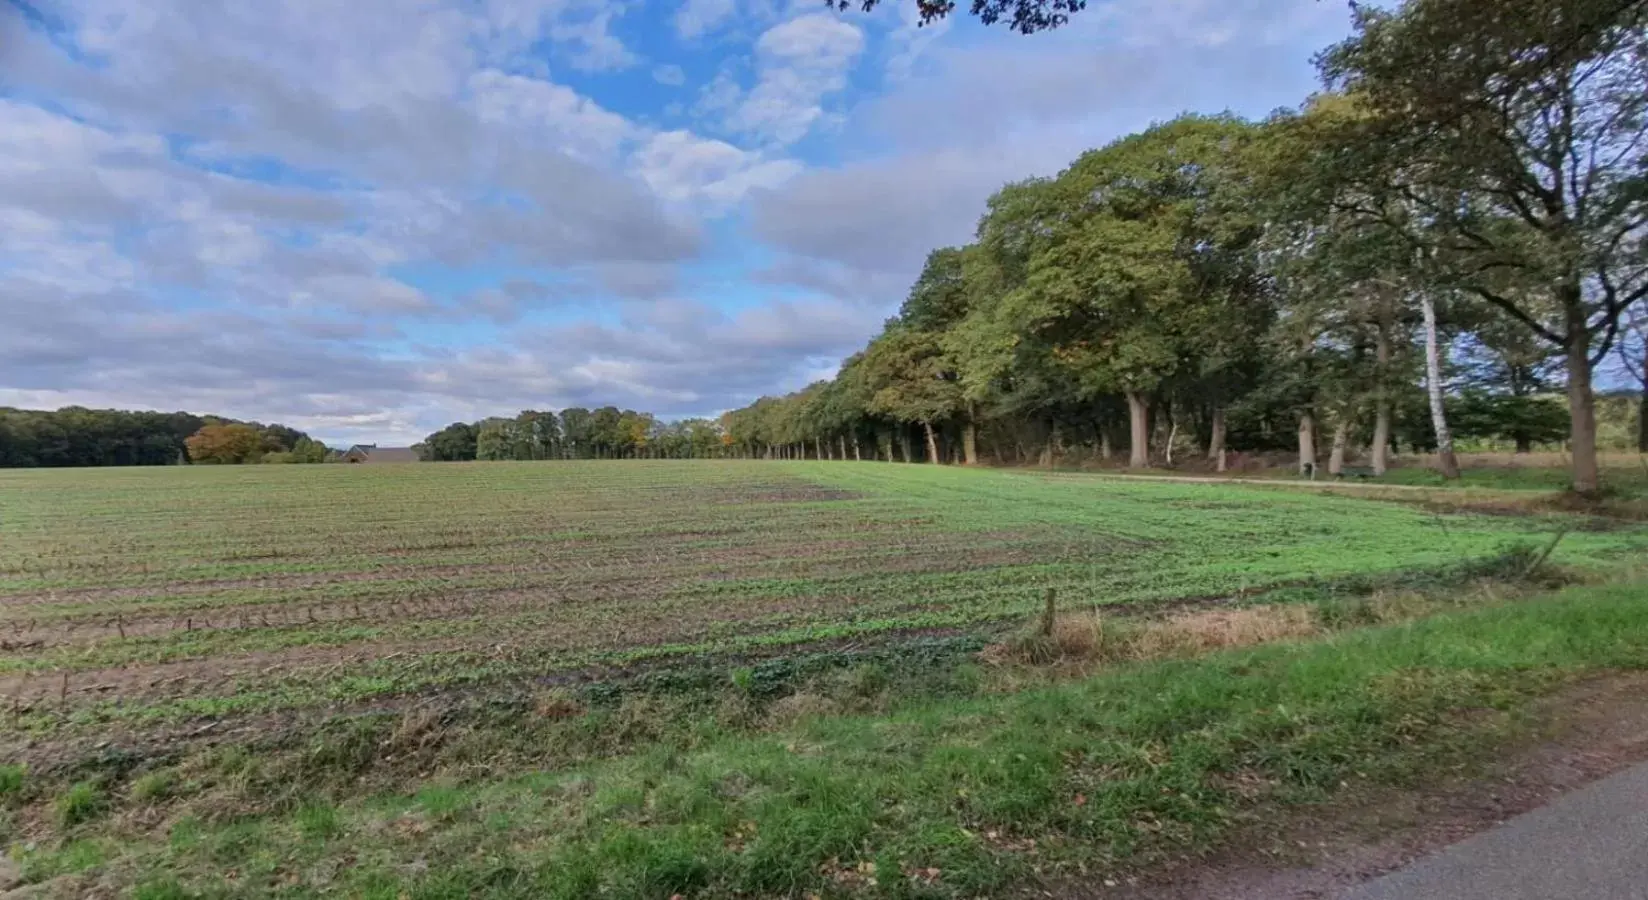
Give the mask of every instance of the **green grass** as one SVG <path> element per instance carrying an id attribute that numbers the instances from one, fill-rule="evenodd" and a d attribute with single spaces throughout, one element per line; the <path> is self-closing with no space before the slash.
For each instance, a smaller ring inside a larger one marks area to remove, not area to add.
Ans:
<path id="1" fill-rule="evenodd" d="M 102 814 L 108 806 L 107 798 L 103 790 L 98 784 L 88 781 L 82 781 L 74 784 L 56 798 L 54 808 L 59 826 L 66 829 L 85 823 Z"/>
<path id="2" fill-rule="evenodd" d="M 1462 468 L 1459 482 L 1449 483 L 1436 468 L 1406 467 L 1393 469 L 1374 483 L 1382 483 L 1436 487 L 1455 487 L 1500 490 L 1529 490 L 1560 491 L 1568 488 L 1572 480 L 1572 469 L 1560 467 L 1530 466 L 1478 466 Z M 1640 495 L 1648 491 L 1648 470 L 1620 467 L 1606 471 L 1604 484 L 1611 490 L 1623 496 Z"/>
<path id="3" fill-rule="evenodd" d="M 1393 628 L 1347 631 L 1383 619 L 1371 595 L 1421 592 L 1433 611 L 1482 578 L 1520 581 L 1534 550 L 1567 528 L 1548 565 L 1558 572 L 1625 578 L 1648 545 L 1648 527 L 1590 516 L 1439 513 L 1418 505 L 1260 485 L 1175 483 L 1051 473 L 876 464 L 638 462 L 0 472 L 0 697 L 0 747 L 32 767 L 0 768 L 4 832 L 32 881 L 84 872 L 142 896 L 629 897 L 807 896 L 961 897 L 997 894 L 1014 882 L 1204 846 L 1226 834 L 1246 806 L 1316 797 L 1346 777 L 1398 778 L 1513 730 L 1525 700 L 1586 671 L 1644 665 L 1648 639 L 1640 587 L 1596 588 Z M 980 648 L 1021 628 L 1052 588 L 1065 614 L 1093 609 L 1118 619 L 1186 605 L 1307 604 L 1331 640 L 1120 668 L 1077 683 L 1004 675 L 976 661 Z"/>
<path id="4" fill-rule="evenodd" d="M 864 641 L 916 631 L 992 635 L 1030 613 L 1050 586 L 1066 608 L 1138 609 L 1158 604 L 1260 594 L 1301 584 L 1390 585 L 1409 579 L 1445 580 L 1573 523 L 1561 517 L 1443 515 L 1412 506 L 1264 487 L 1136 482 L 1072 475 L 854 463 L 634 462 L 339 467 L 238 467 L 0 472 L 0 630 L 19 646 L 0 660 L 0 713 L 34 736 L 389 701 L 439 692 L 564 677 L 594 669 L 665 665 L 706 655 L 782 655 L 821 641 Z M 1558 565 L 1603 569 L 1648 546 L 1648 528 L 1572 533 L 1557 550 Z"/>
<path id="5" fill-rule="evenodd" d="M 1572 589 L 1540 599 L 1457 612 L 1397 626 L 1342 633 L 1326 641 L 1268 646 L 1199 659 L 1124 667 L 1092 678 L 1012 693 L 912 702 L 884 714 L 813 717 L 771 732 L 703 731 L 686 743 L 638 744 L 627 754 L 578 766 L 303 806 L 293 815 L 256 815 L 220 825 L 186 820 L 187 838 L 130 835 L 97 870 L 121 883 L 162 885 L 198 896 L 533 897 L 806 896 L 957 897 L 996 895 L 1024 879 L 1089 873 L 1210 845 L 1260 805 L 1275 807 L 1324 797 L 1345 779 L 1403 783 L 1444 761 L 1466 759 L 1517 731 L 1528 700 L 1589 673 L 1648 667 L 1648 595 L 1640 583 Z M 38 871 L 65 871 L 71 846 L 22 852 Z"/>
<path id="6" fill-rule="evenodd" d="M 27 766 L 22 764 L 5 764 L 0 766 L 0 803 L 11 803 L 22 797 L 26 784 Z"/>
<path id="7" fill-rule="evenodd" d="M 131 798 L 141 803 L 159 803 L 171 797 L 177 789 L 176 774 L 168 770 L 161 770 L 142 775 L 133 781 L 130 790 Z"/>

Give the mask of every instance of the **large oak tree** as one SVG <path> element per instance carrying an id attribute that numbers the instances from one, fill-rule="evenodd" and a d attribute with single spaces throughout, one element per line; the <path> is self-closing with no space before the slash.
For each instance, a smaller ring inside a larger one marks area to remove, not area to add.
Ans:
<path id="1" fill-rule="evenodd" d="M 1608 351 L 1628 310 L 1648 296 L 1648 57 L 1648 3 L 1611 0 L 1411 0 L 1396 11 L 1359 7 L 1354 36 L 1323 55 L 1320 65 L 1332 85 L 1354 95 L 1365 112 L 1340 147 L 1359 166 L 1382 176 L 1381 210 L 1401 209 L 1397 230 L 1414 241 L 1416 254 L 1438 267 L 1446 284 L 1490 303 L 1564 354 L 1567 372 L 1574 490 L 1589 494 L 1600 487 L 1591 371 Z"/>

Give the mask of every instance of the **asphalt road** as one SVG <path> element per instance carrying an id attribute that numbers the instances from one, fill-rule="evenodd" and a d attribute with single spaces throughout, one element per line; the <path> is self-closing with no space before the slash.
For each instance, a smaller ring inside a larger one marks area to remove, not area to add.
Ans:
<path id="1" fill-rule="evenodd" d="M 1363 885 L 1342 896 L 1341 900 L 1419 900 L 1426 897 L 1462 900 L 1648 900 L 1648 765 L 1641 765 L 1598 782 L 1389 875 Z"/>

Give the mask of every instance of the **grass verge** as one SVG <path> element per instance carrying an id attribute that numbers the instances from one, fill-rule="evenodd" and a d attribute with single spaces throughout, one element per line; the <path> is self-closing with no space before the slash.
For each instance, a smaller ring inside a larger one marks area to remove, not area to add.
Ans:
<path id="1" fill-rule="evenodd" d="M 435 778 L 418 788 L 333 803 L 315 796 L 280 812 L 214 816 L 178 807 L 167 817 L 104 814 L 66 825 L 58 838 L 12 848 L 30 881 L 61 877 L 70 892 L 98 885 L 135 889 L 143 896 L 582 897 L 962 897 L 998 894 L 1022 883 L 1129 865 L 1215 843 L 1254 810 L 1322 797 L 1350 778 L 1398 781 L 1421 778 L 1441 761 L 1481 752 L 1517 731 L 1527 701 L 1575 677 L 1599 671 L 1648 667 L 1648 590 L 1635 583 L 1572 588 L 1551 595 L 1303 641 L 1236 649 L 1201 658 L 1125 664 L 1082 679 L 1010 693 L 924 700 L 875 715 L 814 715 L 799 703 L 789 724 L 754 733 L 706 725 L 690 737 L 640 745 L 632 752 L 543 773 L 496 779 Z M 253 769 L 255 758 L 219 762 Z"/>

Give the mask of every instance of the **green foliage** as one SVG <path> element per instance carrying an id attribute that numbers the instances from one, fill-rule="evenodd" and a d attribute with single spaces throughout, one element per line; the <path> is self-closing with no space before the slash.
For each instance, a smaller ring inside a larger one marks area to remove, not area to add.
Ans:
<path id="1" fill-rule="evenodd" d="M 500 418 L 488 418 L 475 425 L 475 458 L 481 460 L 504 460 L 513 458 L 513 432 L 514 424 L 512 420 Z M 433 435 L 425 441 L 433 441 Z"/>
<path id="2" fill-rule="evenodd" d="M 153 803 L 165 800 L 172 796 L 177 786 L 177 777 L 175 772 L 163 769 L 142 775 L 131 783 L 130 793 L 133 799 L 139 802 Z"/>
<path id="3" fill-rule="evenodd" d="M 1451 411 L 1455 437 L 1462 439 L 1513 441 L 1523 451 L 1537 445 L 1559 444 L 1566 438 L 1569 422 L 1568 410 L 1559 398 L 1548 396 L 1522 396 L 1469 392 L 1462 395 Z"/>
<path id="4" fill-rule="evenodd" d="M 0 408 L 0 467 L 172 466 L 189 460 L 185 440 L 209 425 L 246 425 L 257 433 L 256 451 L 284 451 L 307 439 L 302 433 L 285 426 L 243 423 L 217 416 L 202 417 L 187 413 L 137 412 L 66 407 L 55 411 Z"/>
<path id="5" fill-rule="evenodd" d="M 930 424 L 955 416 L 963 407 L 963 397 L 954 370 L 954 363 L 945 353 L 936 333 L 899 329 L 887 333 L 871 344 L 865 354 L 862 364 L 871 395 L 866 408 L 869 412 L 903 422 Z"/>
<path id="6" fill-rule="evenodd" d="M 0 805 L 18 802 L 23 797 L 27 784 L 27 766 L 21 763 L 0 765 Z"/>
<path id="7" fill-rule="evenodd" d="M 328 451 L 327 445 L 304 436 L 293 445 L 291 452 L 291 461 L 300 464 L 317 464 L 325 462 Z"/>
<path id="8" fill-rule="evenodd" d="M 74 784 L 58 796 L 53 805 L 58 825 L 66 829 L 88 822 L 102 814 L 108 807 L 106 794 L 100 785 L 91 781 L 82 781 Z"/>
<path id="9" fill-rule="evenodd" d="M 421 444 L 426 448 L 427 458 L 431 461 L 462 461 L 475 459 L 477 454 L 477 436 L 475 427 L 465 423 L 458 422 L 428 436 Z"/>
<path id="10" fill-rule="evenodd" d="M 184 888 L 175 878 L 164 877 L 154 880 L 145 882 L 134 888 L 132 895 L 133 900 L 193 900 L 197 896 Z"/>
<path id="11" fill-rule="evenodd" d="M 340 833 L 341 825 L 336 807 L 326 803 L 308 803 L 298 810 L 294 818 L 298 833 L 304 838 L 310 840 L 324 840 L 334 837 Z"/>
<path id="12" fill-rule="evenodd" d="M 716 458 L 727 455 L 719 424 L 702 418 L 667 424 L 659 423 L 651 413 L 605 407 L 592 412 L 581 408 L 568 408 L 559 415 L 549 411 L 524 410 L 512 418 L 492 417 L 473 424 L 457 423 L 428 436 L 419 445 L 421 458 L 437 461 L 478 459 L 488 461 L 617 458 Z"/>
<path id="13" fill-rule="evenodd" d="M 1134 466 L 1218 455 L 1221 448 L 1260 451 L 1296 446 L 1302 457 L 1331 443 L 1382 468 L 1392 441 L 1431 450 L 1440 433 L 1421 389 L 1416 311 L 1440 306 L 1438 367 L 1458 369 L 1428 380 L 1470 383 L 1470 393 L 1439 399 L 1438 423 L 1457 405 L 1462 439 L 1504 438 L 1523 448 L 1568 437 L 1577 491 L 1597 491 L 1590 369 L 1648 295 L 1644 237 L 1648 49 L 1644 6 L 1604 0 L 1409 0 L 1356 8 L 1356 34 L 1319 56 L 1327 91 L 1259 125 L 1228 117 L 1182 116 L 1085 153 L 1060 175 L 1009 185 L 989 199 L 974 245 L 933 251 L 895 319 L 830 382 L 787 397 L 767 397 L 726 416 L 729 434 L 752 454 L 790 458 L 809 442 L 870 443 L 889 459 L 919 427 L 933 462 L 976 457 L 979 444 L 1005 463 L 1110 456 L 1125 420 Z M 1531 399 L 1559 383 L 1563 365 L 1576 389 L 1562 404 Z M 1604 427 L 1600 436 L 1616 450 L 1634 445 L 1639 436 Z M 1224 429 L 1227 409 L 1241 427 Z"/>
<path id="14" fill-rule="evenodd" d="M 1343 117 L 1337 137 L 1321 146 L 1344 182 L 1340 204 L 1368 224 L 1400 234 L 1414 249 L 1415 268 L 1430 281 L 1471 296 L 1514 323 L 1515 332 L 1565 357 L 1570 384 L 1576 388 L 1570 413 L 1574 490 L 1590 494 L 1599 488 L 1590 384 L 1601 344 L 1611 341 L 1631 307 L 1648 297 L 1641 224 L 1648 209 L 1648 143 L 1641 140 L 1648 99 L 1641 86 L 1648 69 L 1648 7 L 1608 0 L 1509 0 L 1485 6 L 1464 0 L 1410 0 L 1397 8 L 1358 6 L 1353 36 L 1322 54 L 1322 68 L 1329 83 L 1354 98 L 1358 115 Z M 1515 368 L 1538 364 L 1519 352 L 1504 356 Z"/>

